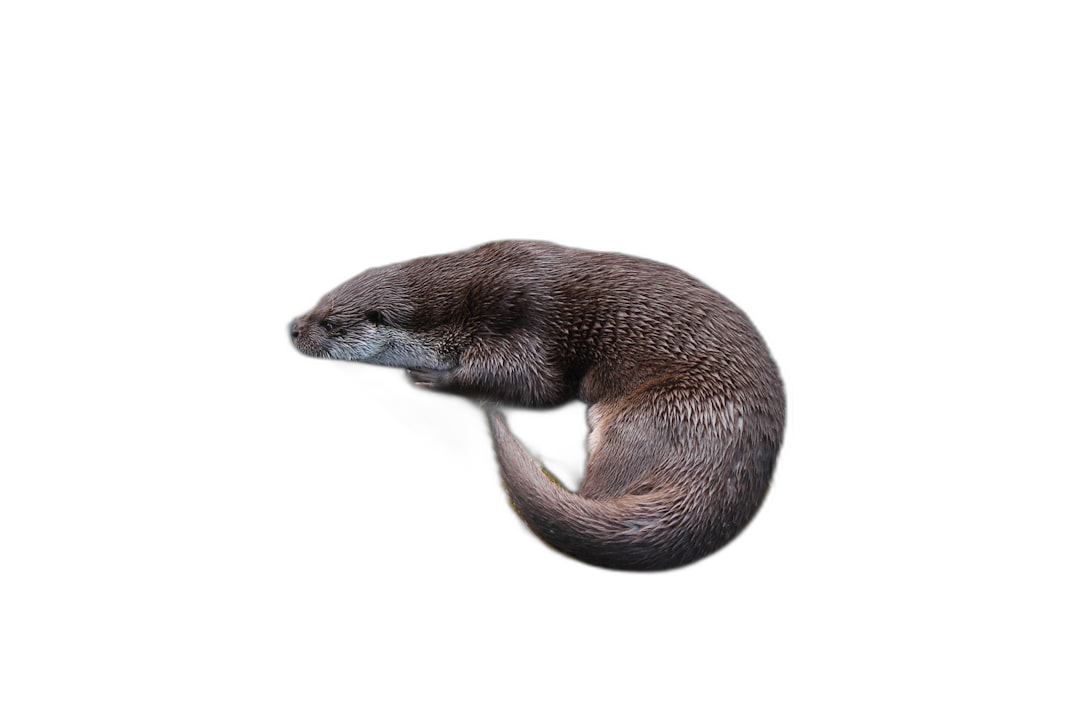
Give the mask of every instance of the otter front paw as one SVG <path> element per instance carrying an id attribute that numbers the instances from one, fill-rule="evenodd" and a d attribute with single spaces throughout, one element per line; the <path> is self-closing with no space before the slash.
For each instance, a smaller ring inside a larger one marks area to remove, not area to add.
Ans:
<path id="1" fill-rule="evenodd" d="M 451 386 L 453 370 L 441 370 L 426 368 L 411 368 L 406 370 L 407 377 L 417 386 L 436 390 L 449 388 Z"/>

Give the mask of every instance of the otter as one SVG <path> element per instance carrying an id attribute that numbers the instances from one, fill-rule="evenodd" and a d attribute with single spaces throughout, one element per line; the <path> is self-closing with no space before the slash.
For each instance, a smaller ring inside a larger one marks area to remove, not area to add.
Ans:
<path id="1" fill-rule="evenodd" d="M 293 343 L 305 355 L 403 368 L 419 387 L 469 397 L 485 408 L 499 466 L 512 505 L 530 529 L 553 548 L 587 563 L 616 570 L 661 570 L 686 565 L 722 548 L 748 524 L 766 495 L 783 438 L 786 396 L 778 369 L 758 331 L 735 305 L 686 273 L 661 263 L 615 253 L 593 252 L 534 241 L 500 241 L 461 251 L 371 269 L 335 288 L 289 326 Z M 577 398 L 588 404 L 588 461 L 579 491 L 568 491 L 530 456 L 508 428 L 499 406 L 552 407 Z"/>

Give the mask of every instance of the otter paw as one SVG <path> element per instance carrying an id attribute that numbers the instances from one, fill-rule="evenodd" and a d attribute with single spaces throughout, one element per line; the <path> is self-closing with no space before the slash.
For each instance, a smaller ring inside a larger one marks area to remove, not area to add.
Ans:
<path id="1" fill-rule="evenodd" d="M 432 389 L 440 389 L 448 387 L 451 384 L 452 370 L 441 370 L 425 368 L 412 368 L 406 370 L 407 377 L 417 386 Z"/>

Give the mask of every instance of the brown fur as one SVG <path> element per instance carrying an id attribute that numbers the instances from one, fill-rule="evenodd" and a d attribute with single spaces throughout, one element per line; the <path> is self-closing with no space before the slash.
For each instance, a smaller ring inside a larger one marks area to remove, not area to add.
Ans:
<path id="1" fill-rule="evenodd" d="M 678 567 L 710 554 L 731 540 L 750 521 L 766 494 L 784 430 L 785 404 L 782 381 L 763 341 L 744 314 L 722 296 L 675 268 L 639 258 L 572 249 L 544 243 L 508 241 L 488 244 L 469 251 L 425 258 L 367 271 L 332 291 L 290 327 L 294 343 L 305 354 L 404 367 L 417 385 L 474 398 L 485 405 L 505 486 L 520 516 L 537 535 L 557 549 L 589 563 L 613 568 L 645 570 Z M 590 456 L 580 491 L 572 494 L 547 477 L 511 434 L 495 404 L 548 408 L 576 398 L 589 404 Z"/>

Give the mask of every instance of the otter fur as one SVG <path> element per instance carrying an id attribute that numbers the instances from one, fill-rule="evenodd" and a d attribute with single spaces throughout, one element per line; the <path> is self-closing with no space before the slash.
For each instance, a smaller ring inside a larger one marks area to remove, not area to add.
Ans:
<path id="1" fill-rule="evenodd" d="M 592 252 L 532 241 L 501 241 L 464 251 L 370 269 L 336 288 L 289 326 L 295 347 L 310 356 L 402 367 L 417 386 L 470 397 L 486 408 L 498 462 L 512 504 L 530 529 L 556 549 L 590 564 L 617 569 L 658 570 L 685 565 L 716 551 L 737 535 L 752 518 L 766 494 L 782 440 L 785 420 L 785 396 L 778 370 L 757 330 L 737 307 L 707 286 L 671 266 L 620 254 Z M 497 406 L 552 407 L 577 398 L 588 404 L 589 455 L 584 479 L 577 493 L 564 489 L 531 458 L 508 428 Z"/>

